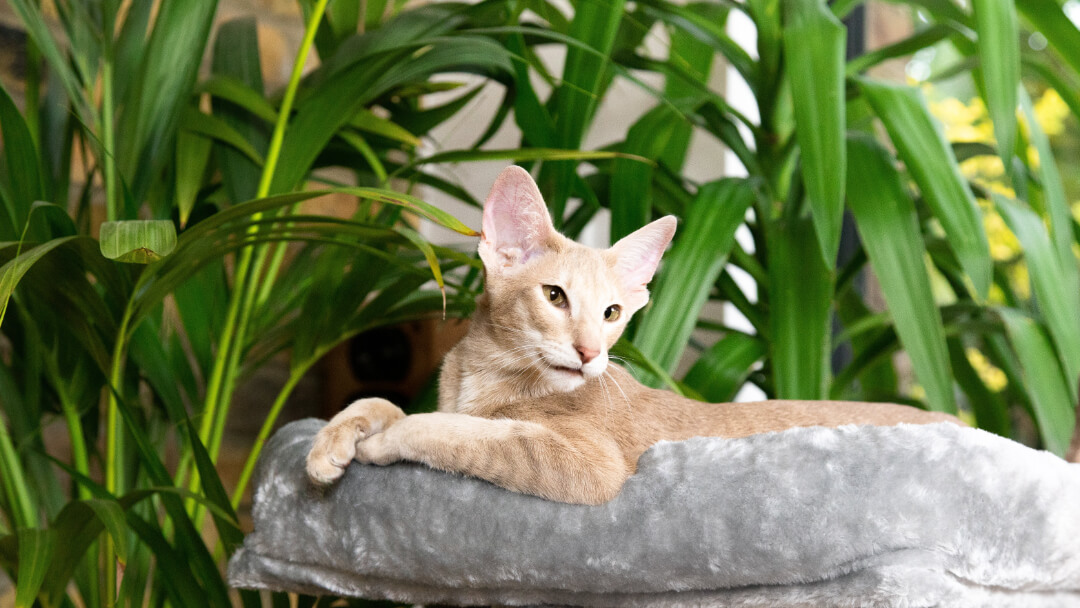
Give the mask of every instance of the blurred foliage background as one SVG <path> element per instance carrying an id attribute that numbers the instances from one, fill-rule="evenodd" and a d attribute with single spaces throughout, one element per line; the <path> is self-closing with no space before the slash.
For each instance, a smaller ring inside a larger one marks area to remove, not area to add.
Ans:
<path id="1" fill-rule="evenodd" d="M 217 1 L 9 0 L 26 34 L 26 84 L 20 100 L 0 93 L 0 563 L 15 582 L 17 606 L 282 605 L 289 599 L 235 592 L 224 583 L 222 565 L 243 538 L 236 513 L 262 445 L 296 385 L 328 351 L 367 330 L 410 320 L 468 316 L 482 281 L 473 251 L 434 245 L 416 229 L 424 221 L 473 236 L 471 229 L 416 193 L 478 205 L 475 194 L 435 168 L 469 162 L 517 162 L 534 171 L 560 229 L 572 237 L 599 220 L 615 240 L 663 213 L 680 216 L 679 230 L 653 287 L 653 302 L 635 320 L 615 353 L 647 381 L 711 402 L 730 400 L 748 383 L 770 398 L 891 400 L 960 414 L 980 427 L 1062 455 L 1073 430 L 1080 372 L 1080 285 L 1076 118 L 1080 112 L 1080 7 L 1075 0 L 906 0 L 915 29 L 889 45 L 851 53 L 844 19 L 862 8 L 861 0 L 576 1 L 512 0 L 408 5 L 398 1 L 300 0 L 304 37 L 282 88 L 264 85 L 256 22 L 239 18 L 215 25 Z M 238 385 L 279 356 L 288 368 L 234 487 L 224 487 L 216 465 Z M 615 83 L 632 84 L 656 101 L 614 143 L 583 150 Z M 696 140 L 724 146 L 738 162 L 699 179 L 686 168 Z M 455 121 L 467 123 L 471 141 L 433 154 L 431 132 Z M 743 83 L 754 111 L 738 110 L 722 92 L 724 69 Z M 868 73 L 896 58 L 907 62 L 908 82 L 888 82 Z M 486 85 L 501 93 L 491 112 L 476 113 L 470 103 Z M 49 450 L 42 429 L 62 424 L 68 451 Z M 492 147 L 494 134 L 515 125 L 516 146 Z M 732 38 L 733 27 L 753 29 L 749 46 Z M 334 196 L 333 214 L 311 204 Z M 428 390 L 409 408 L 431 407 Z"/>

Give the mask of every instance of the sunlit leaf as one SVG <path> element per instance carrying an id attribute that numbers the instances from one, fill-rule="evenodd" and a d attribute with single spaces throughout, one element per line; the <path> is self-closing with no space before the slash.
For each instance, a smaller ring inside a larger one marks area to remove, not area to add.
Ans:
<path id="1" fill-rule="evenodd" d="M 114 222 L 106 222 L 101 225 L 99 241 L 102 255 L 106 258 L 124 262 L 145 264 L 159 260 L 168 255 L 175 249 L 177 243 L 175 226 L 170 220 L 127 220 Z"/>
<path id="2" fill-rule="evenodd" d="M 16 583 L 16 591 L 15 604 L 16 608 L 30 608 L 33 604 L 36 597 L 44 581 L 46 572 L 56 546 L 56 539 L 50 531 L 34 528 L 21 528 L 17 531 L 19 567 Z"/>
<path id="3" fill-rule="evenodd" d="M 1069 384 L 1065 381 L 1059 361 L 1046 334 L 1039 325 L 1029 318 L 1009 309 L 1002 309 L 1000 313 L 1004 322 L 1011 342 L 1022 367 L 1024 385 L 1031 399 L 1037 425 L 1048 450 L 1062 456 L 1069 444 L 1075 420 L 1074 403 Z"/>
<path id="4" fill-rule="evenodd" d="M 955 413 L 956 409 L 952 388 L 951 373 L 941 318 L 934 302 L 925 263 L 925 248 L 919 228 L 914 203 L 905 191 L 899 175 L 895 170 L 892 158 L 879 144 L 868 138 L 858 137 L 849 140 L 848 199 L 871 264 L 879 281 L 901 342 L 909 355 L 917 378 L 926 390 L 930 409 Z"/>
<path id="5" fill-rule="evenodd" d="M 1011 166 L 1011 160 L 1016 139 L 1016 124 L 1017 93 L 1020 80 L 1020 64 L 1019 31 L 1014 0 L 972 0 L 977 36 L 977 45 L 981 71 L 984 83 L 987 108 L 991 119 L 999 151 L 1007 168 Z"/>
<path id="6" fill-rule="evenodd" d="M 702 354 L 690 369 L 683 381 L 688 386 L 700 393 L 705 400 L 716 403 L 731 401 L 746 380 L 754 365 L 767 354 L 768 348 L 764 341 L 759 338 L 739 333 L 730 333 L 716 343 Z"/>
<path id="7" fill-rule="evenodd" d="M 934 123 L 920 92 L 912 87 L 897 86 L 869 80 L 858 80 L 859 87 L 883 122 L 898 153 L 948 237 L 947 242 L 956 254 L 978 295 L 985 298 L 988 293 L 991 280 L 992 265 L 987 237 L 975 199 L 961 174 L 953 152 Z"/>
<path id="8" fill-rule="evenodd" d="M 742 179 L 725 179 L 703 186 L 691 205 L 670 252 L 666 254 L 658 275 L 652 286 L 652 304 L 640 321 L 633 340 L 635 346 L 647 357 L 669 373 L 675 368 L 695 326 L 701 310 L 727 259 L 734 242 L 735 229 L 745 220 L 746 211 L 755 197 L 750 182 Z"/>
<path id="9" fill-rule="evenodd" d="M 824 263 L 830 268 L 834 266 L 839 245 L 843 208 L 846 167 L 844 73 L 846 29 L 820 0 L 785 0 L 784 55 L 791 84 L 797 139 L 800 147 L 803 178 L 811 205 L 813 220 Z"/>

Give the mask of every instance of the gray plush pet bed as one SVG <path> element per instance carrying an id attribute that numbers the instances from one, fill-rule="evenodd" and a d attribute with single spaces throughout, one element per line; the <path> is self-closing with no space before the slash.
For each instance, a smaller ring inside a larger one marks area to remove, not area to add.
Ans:
<path id="1" fill-rule="evenodd" d="M 304 474 L 305 455 L 322 421 L 304 420 L 282 428 L 267 445 L 257 474 L 253 531 L 231 561 L 228 574 L 232 586 L 391 599 L 408 603 L 631 606 L 1080 606 L 1080 466 L 981 431 L 943 424 L 929 426 L 806 428 L 740 439 L 704 438 L 657 444 L 642 456 L 638 470 L 615 500 L 598 508 L 561 504 L 504 490 L 488 483 L 405 463 L 384 467 L 352 464 L 340 482 L 322 494 L 311 488 Z"/>

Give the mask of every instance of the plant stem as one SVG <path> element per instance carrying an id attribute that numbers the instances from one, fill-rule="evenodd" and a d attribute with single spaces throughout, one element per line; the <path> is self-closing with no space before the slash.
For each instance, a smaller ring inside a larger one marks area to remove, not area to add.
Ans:
<path id="1" fill-rule="evenodd" d="M 0 419 L 0 473 L 0 482 L 3 486 L 11 513 L 13 528 L 28 527 L 34 527 L 36 523 L 35 510 L 18 455 L 11 440 L 6 422 Z"/>
<path id="2" fill-rule="evenodd" d="M 234 284 L 219 351 L 207 388 L 207 398 L 199 435 L 204 442 L 208 442 L 207 448 L 212 460 L 216 460 L 234 386 L 236 371 L 239 366 L 258 283 L 259 275 L 266 257 L 266 247 L 252 248 L 242 249 L 234 274 Z M 309 17 L 289 82 L 286 88 L 266 156 L 256 198 L 264 198 L 269 194 L 291 112 L 303 72 L 303 67 L 313 45 L 315 35 L 329 0 L 318 0 Z M 193 470 L 190 487 L 195 488 L 198 483 L 198 472 Z M 262 218 L 262 212 L 252 215 L 256 221 Z M 249 231 L 254 233 L 260 230 L 254 225 Z M 253 258 L 257 258 L 253 269 Z"/>
<path id="3" fill-rule="evenodd" d="M 106 434 L 105 486 L 107 490 L 115 496 L 120 496 L 126 485 L 122 460 L 125 429 L 118 410 L 119 405 L 117 396 L 123 393 L 123 374 L 127 340 L 132 308 L 128 305 L 125 310 L 116 338 L 109 379 L 109 394 L 106 425 Z M 104 588 L 105 604 L 110 607 L 115 603 L 116 587 L 116 553 L 111 534 L 105 541 L 104 558 Z"/>
<path id="4" fill-rule="evenodd" d="M 82 423 L 75 403 L 71 399 L 63 385 L 63 379 L 57 377 L 54 387 L 57 391 L 63 414 L 69 433 L 69 437 L 72 453 L 72 459 L 75 470 L 87 477 L 90 477 L 88 455 Z M 77 484 L 79 498 L 84 499 L 92 498 L 92 494 L 85 484 Z"/>
<path id="5" fill-rule="evenodd" d="M 115 147 L 113 85 L 113 69 L 111 57 L 106 57 L 103 63 L 102 72 L 102 134 L 103 156 L 101 160 L 105 171 L 106 203 L 107 221 L 115 221 L 120 219 L 119 208 L 117 199 L 116 166 L 114 151 Z"/>
<path id="6" fill-rule="evenodd" d="M 292 370 L 289 377 L 274 402 L 259 432 L 246 461 L 232 498 L 232 506 L 235 510 L 241 501 L 261 451 L 285 403 L 299 381 L 318 357 L 312 357 L 302 365 Z"/>

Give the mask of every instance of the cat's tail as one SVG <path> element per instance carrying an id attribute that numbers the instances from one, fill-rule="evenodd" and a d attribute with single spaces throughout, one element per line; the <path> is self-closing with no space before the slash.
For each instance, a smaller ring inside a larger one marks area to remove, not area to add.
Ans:
<path id="1" fill-rule="evenodd" d="M 1070 445 L 1066 453 L 1066 460 L 1075 463 L 1080 463 L 1080 405 L 1079 403 L 1076 412 L 1076 420 L 1073 434 Z"/>

